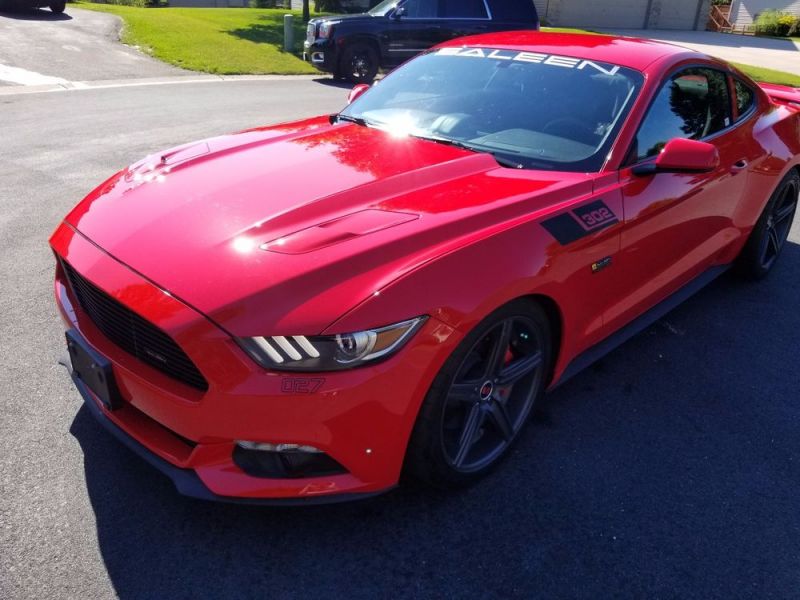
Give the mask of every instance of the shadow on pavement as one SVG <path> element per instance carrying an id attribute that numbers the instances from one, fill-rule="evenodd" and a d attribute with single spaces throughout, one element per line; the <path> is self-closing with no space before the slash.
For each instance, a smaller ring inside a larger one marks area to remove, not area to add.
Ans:
<path id="1" fill-rule="evenodd" d="M 314 82 L 324 86 L 339 88 L 345 90 L 351 90 L 355 85 L 353 83 L 341 80 L 334 79 L 332 76 L 324 77 L 325 76 L 313 79 Z"/>
<path id="2" fill-rule="evenodd" d="M 800 278 L 800 246 L 790 243 L 772 275 L 759 284 L 742 283 L 727 275 L 600 362 L 551 394 L 508 458 L 488 479 L 465 491 L 447 494 L 407 485 L 385 496 L 355 504 L 287 509 L 208 504 L 179 497 L 169 481 L 130 453 L 100 428 L 85 409 L 79 410 L 70 430 L 83 449 L 88 493 L 96 516 L 99 545 L 110 578 L 121 599 L 180 597 L 417 597 L 743 597 L 793 597 L 800 588 L 797 488 L 800 472 L 797 350 L 800 314 L 796 283 Z"/>
<path id="3" fill-rule="evenodd" d="M 0 9 L 0 18 L 6 18 L 19 20 L 36 21 L 61 21 L 72 20 L 71 16 L 65 13 L 57 14 L 47 9 L 15 8 L 4 7 Z"/>

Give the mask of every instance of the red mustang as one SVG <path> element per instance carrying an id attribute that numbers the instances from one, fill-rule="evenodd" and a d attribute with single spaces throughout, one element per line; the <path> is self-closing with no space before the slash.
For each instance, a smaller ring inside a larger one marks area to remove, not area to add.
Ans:
<path id="1" fill-rule="evenodd" d="M 507 453 L 541 395 L 656 319 L 731 266 L 748 278 L 763 278 L 773 266 L 788 236 L 800 192 L 800 89 L 758 85 L 724 62 L 674 46 L 616 37 L 530 33 L 507 33 L 455 40 L 413 59 L 371 88 L 357 87 L 348 108 L 338 114 L 196 142 L 150 156 L 106 180 L 70 213 L 50 240 L 58 261 L 54 291 L 66 325 L 75 383 L 92 413 L 120 439 L 173 479 L 181 493 L 209 499 L 272 502 L 331 501 L 373 494 L 393 488 L 404 470 L 438 486 L 468 484 L 487 472 Z"/>

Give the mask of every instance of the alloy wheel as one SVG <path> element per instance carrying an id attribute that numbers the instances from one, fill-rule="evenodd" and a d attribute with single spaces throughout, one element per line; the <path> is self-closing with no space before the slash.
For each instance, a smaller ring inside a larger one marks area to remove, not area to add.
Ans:
<path id="1" fill-rule="evenodd" d="M 762 242 L 760 254 L 762 268 L 769 269 L 777 258 L 788 237 L 796 210 L 800 191 L 797 178 L 788 180 L 780 191 L 766 222 L 766 231 Z"/>
<path id="2" fill-rule="evenodd" d="M 494 461 L 512 441 L 523 426 L 543 381 L 545 340 L 534 320 L 524 316 L 513 316 L 496 323 L 469 351 L 457 371 L 447 392 L 441 423 L 444 454 L 448 462 L 454 469 L 465 473 L 479 470 Z"/>

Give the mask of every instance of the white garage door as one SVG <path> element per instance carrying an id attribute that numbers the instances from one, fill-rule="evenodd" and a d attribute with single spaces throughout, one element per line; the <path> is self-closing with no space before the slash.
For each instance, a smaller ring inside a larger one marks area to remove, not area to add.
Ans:
<path id="1" fill-rule="evenodd" d="M 651 13 L 650 28 L 667 29 L 693 29 L 698 7 L 698 0 L 668 0 L 670 1 L 653 2 L 653 12 Z"/>
<path id="2" fill-rule="evenodd" d="M 647 6 L 647 2 L 640 0 L 616 0 L 612 2 L 605 0 L 595 0 L 591 1 L 581 0 L 551 0 L 549 9 L 552 13 L 557 3 L 557 18 L 552 20 L 562 26 L 588 27 L 637 28 L 643 28 Z"/>

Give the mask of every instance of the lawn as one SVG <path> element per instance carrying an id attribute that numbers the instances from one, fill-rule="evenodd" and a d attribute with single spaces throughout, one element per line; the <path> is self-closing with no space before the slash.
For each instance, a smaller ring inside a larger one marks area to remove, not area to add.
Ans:
<path id="1" fill-rule="evenodd" d="M 153 9 L 82 2 L 77 2 L 76 7 L 116 14 L 125 20 L 122 37 L 124 43 L 138 47 L 160 60 L 189 70 L 222 74 L 310 74 L 318 71 L 300 59 L 306 29 L 299 13 L 295 12 L 295 42 L 294 53 L 283 52 L 283 15 L 290 11 L 283 9 L 219 8 L 165 8 Z M 738 63 L 737 66 L 756 80 L 800 87 L 800 77 L 791 74 Z M 586 30 L 563 28 L 543 28 L 544 31 L 581 33 L 592 33 Z"/>
<path id="2" fill-rule="evenodd" d="M 735 66 L 755 80 L 760 82 L 771 83 L 796 87 L 800 87 L 800 76 L 789 73 L 764 68 L 755 66 L 737 63 L 731 63 Z"/>
<path id="3" fill-rule="evenodd" d="M 220 8 L 161 8 L 157 9 L 79 2 L 75 7 L 116 14 L 124 19 L 125 24 L 122 34 L 122 42 L 135 46 L 163 61 L 190 70 L 221 74 L 308 74 L 319 72 L 300 58 L 306 28 L 299 12 L 295 12 L 294 53 L 283 52 L 283 15 L 291 12 L 284 9 Z"/>

